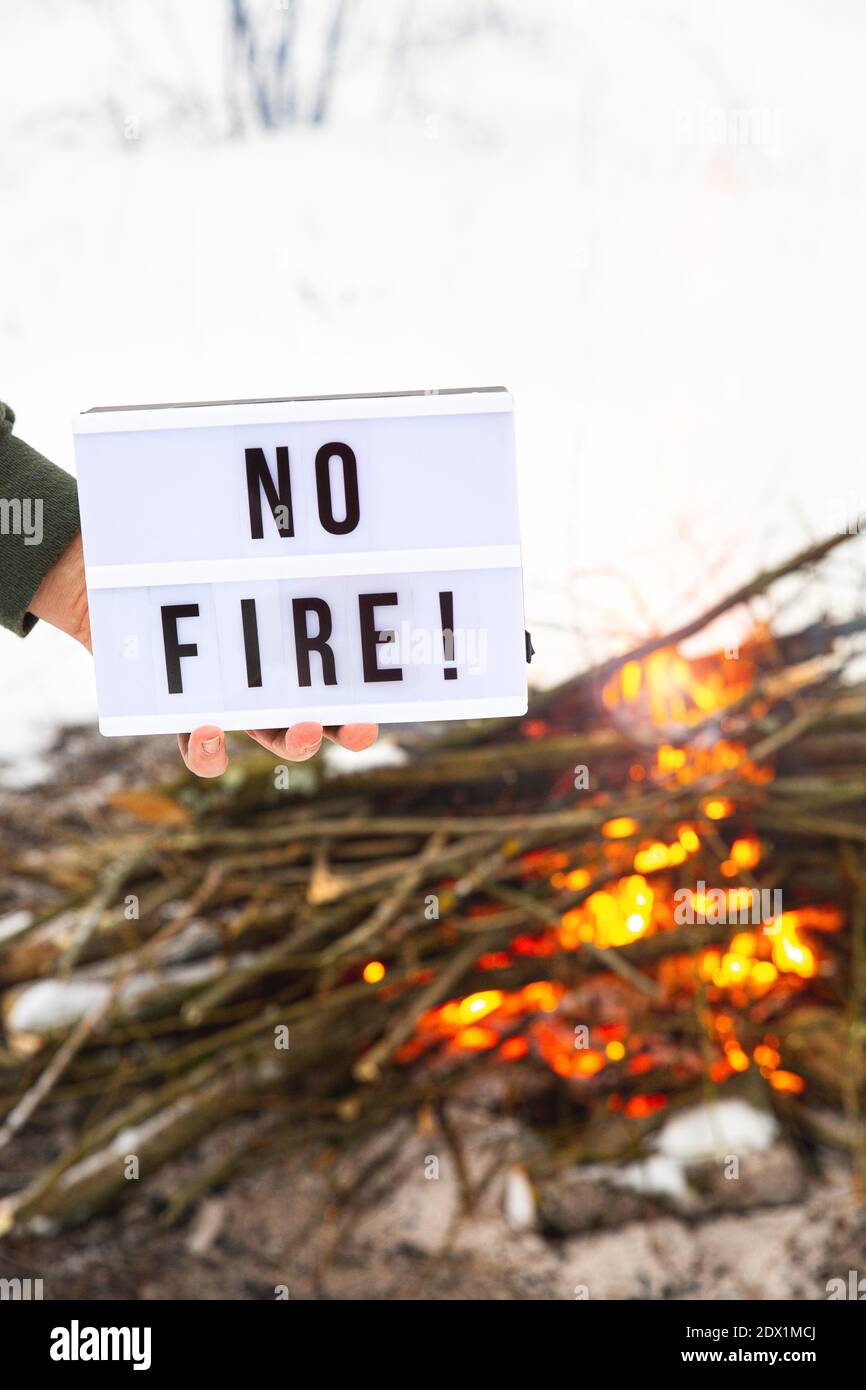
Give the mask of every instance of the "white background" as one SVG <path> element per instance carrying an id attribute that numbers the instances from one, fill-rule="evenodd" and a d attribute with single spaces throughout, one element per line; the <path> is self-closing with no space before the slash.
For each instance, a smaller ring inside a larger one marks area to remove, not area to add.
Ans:
<path id="1" fill-rule="evenodd" d="M 548 679 L 683 617 L 826 528 L 831 509 L 866 510 L 861 379 L 864 356 L 866 208 L 866 10 L 860 0 L 509 0 L 508 5 L 468 0 L 359 0 L 357 34 L 325 125 L 231 134 L 225 117 L 226 29 L 219 0 L 90 4 L 5 2 L 0 11 L 0 188 L 0 393 L 17 407 L 22 436 L 72 468 L 71 415 L 89 404 L 505 382 L 515 393 L 528 621 L 538 650 L 531 673 Z M 1 746 L 20 754 L 61 716 L 94 717 L 90 662 L 47 630 L 21 642 L 0 633 Z M 761 139 L 743 142 L 699 133 L 703 116 L 745 109 L 764 114 Z M 830 568 L 841 594 L 858 596 L 843 554 Z M 139 140 L 125 139 L 126 120 L 139 120 Z M 698 138 L 682 143 L 684 112 Z"/>

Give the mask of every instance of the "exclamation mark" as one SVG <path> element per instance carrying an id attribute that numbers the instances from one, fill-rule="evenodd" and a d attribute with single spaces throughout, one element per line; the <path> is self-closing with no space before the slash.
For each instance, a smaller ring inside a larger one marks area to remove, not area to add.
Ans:
<path id="1" fill-rule="evenodd" d="M 449 591 L 439 592 L 439 600 L 445 661 L 453 663 L 454 657 L 453 604 L 453 593 Z M 446 666 L 443 672 L 443 679 L 448 680 L 457 679 L 458 673 L 455 666 Z"/>

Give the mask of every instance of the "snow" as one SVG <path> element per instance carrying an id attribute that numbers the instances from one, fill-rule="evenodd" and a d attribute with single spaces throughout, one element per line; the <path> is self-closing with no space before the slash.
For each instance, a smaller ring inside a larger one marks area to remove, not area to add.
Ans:
<path id="1" fill-rule="evenodd" d="M 32 914 L 27 910 L 21 909 L 0 917 L 0 942 L 6 941 L 23 931 L 29 926 L 32 920 Z"/>
<path id="2" fill-rule="evenodd" d="M 44 980 L 23 987 L 12 999 L 5 1020 L 8 1034 L 49 1031 L 68 1027 L 105 1003 L 110 993 L 110 984 L 93 980 Z"/>
<path id="3" fill-rule="evenodd" d="M 732 1099 L 696 1106 L 671 1117 L 655 1137 L 655 1146 L 661 1155 L 683 1163 L 722 1158 L 727 1154 L 740 1154 L 768 1149 L 778 1134 L 778 1123 L 769 1112 L 761 1111 L 741 1100 Z"/>
<path id="4" fill-rule="evenodd" d="M 60 1176 L 59 1183 L 62 1188 L 69 1189 L 100 1172 L 104 1167 L 120 1158 L 125 1159 L 129 1156 L 137 1156 L 137 1151 L 156 1135 L 171 1127 L 174 1123 L 193 1108 L 196 1102 L 194 1096 L 181 1098 L 135 1126 L 130 1126 L 119 1131 L 104 1148 L 99 1149 L 65 1170 Z M 36 1227 L 36 1234 L 50 1234 L 50 1229 Z"/>
<path id="5" fill-rule="evenodd" d="M 734 1099 L 696 1105 L 672 1116 L 650 1142 L 656 1152 L 643 1159 L 620 1167 L 601 1165 L 586 1171 L 585 1175 L 602 1177 L 613 1185 L 642 1193 L 663 1195 L 685 1205 L 690 1201 L 687 1166 L 713 1160 L 722 1161 L 732 1155 L 740 1157 L 749 1152 L 762 1152 L 769 1148 L 778 1134 L 778 1124 L 772 1115 L 740 1100 Z"/>
<path id="6" fill-rule="evenodd" d="M 98 972 L 105 975 L 107 968 L 100 965 L 91 969 L 90 978 L 85 970 L 75 979 L 47 979 L 24 985 L 10 996 L 5 1022 L 8 1033 L 41 1033 L 67 1028 L 107 1002 L 112 992 L 112 981 L 96 977 Z M 117 989 L 118 1004 L 130 1006 L 152 994 L 159 997 L 167 988 L 193 987 L 225 971 L 225 960 L 221 956 L 174 967 L 160 974 L 143 972 L 130 977 Z M 251 959 L 245 952 L 235 957 L 235 964 L 241 968 Z M 124 963 L 122 958 L 109 963 L 109 968 L 116 969 Z"/>
<path id="7" fill-rule="evenodd" d="M 608 1169 L 606 1175 L 608 1180 L 614 1186 L 630 1189 L 645 1194 L 663 1195 L 684 1203 L 688 1201 L 688 1185 L 684 1168 L 681 1163 L 663 1155 L 654 1155 L 646 1159 L 629 1164 L 619 1169 Z"/>
<path id="8" fill-rule="evenodd" d="M 409 762 L 407 753 L 389 738 L 386 732 L 369 748 L 355 752 L 330 743 L 325 744 L 326 769 L 329 775 L 337 776 L 348 775 L 370 771 L 380 768 L 404 766 Z"/>
<path id="9" fill-rule="evenodd" d="M 226 8 L 206 1 L 41 5 L 10 0 L 0 9 L 0 52 L 11 54 L 0 90 L 0 276 L 0 393 L 16 407 L 21 436 L 71 470 L 70 416 L 88 404 L 503 383 L 516 395 L 528 623 L 537 652 L 531 675 L 546 682 L 649 631 L 669 625 L 866 505 L 859 378 L 866 315 L 864 154 L 866 11 L 854 0 L 704 0 L 490 2 L 359 3 L 327 123 L 229 137 L 225 98 Z M 61 722 L 95 717 L 90 659 L 57 633 L 39 629 L 24 643 L 0 632 L 0 757 L 13 758 L 19 783 L 45 771 L 38 754 Z M 852 564 L 859 540 L 831 566 L 835 584 L 811 599 L 856 600 Z M 303 38 L 310 65 L 317 50 L 313 32 Z"/>
<path id="10" fill-rule="evenodd" d="M 537 1223 L 534 1193 L 526 1171 L 521 1165 L 513 1165 L 506 1174 L 503 1196 L 503 1214 L 510 1229 L 517 1233 L 534 1229 Z"/>

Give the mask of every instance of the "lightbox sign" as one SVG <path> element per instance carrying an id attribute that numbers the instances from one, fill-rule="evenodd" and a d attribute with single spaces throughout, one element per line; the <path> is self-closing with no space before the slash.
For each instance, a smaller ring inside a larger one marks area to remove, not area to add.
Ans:
<path id="1" fill-rule="evenodd" d="M 92 409 L 76 417 L 75 447 L 101 731 L 108 735 L 184 732 L 209 722 L 228 729 L 283 727 L 307 718 L 330 724 L 508 716 L 525 712 L 527 695 L 520 545 L 511 395 L 501 387 L 439 392 Z"/>

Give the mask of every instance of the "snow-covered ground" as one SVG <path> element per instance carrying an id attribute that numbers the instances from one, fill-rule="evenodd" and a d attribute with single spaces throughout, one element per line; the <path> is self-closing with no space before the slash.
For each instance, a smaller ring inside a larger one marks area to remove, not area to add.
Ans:
<path id="1" fill-rule="evenodd" d="M 528 622 L 539 654 L 532 672 L 547 680 L 656 626 L 662 628 L 866 504 L 860 388 L 866 318 L 866 145 L 866 12 L 859 0 L 535 0 L 352 0 L 332 108 L 324 125 L 229 135 L 226 65 L 228 5 L 209 0 L 4 2 L 0 12 L 0 392 L 16 408 L 21 435 L 71 470 L 70 416 L 90 404 L 490 383 L 508 384 L 517 401 Z M 93 717 L 95 696 L 87 657 L 54 633 L 39 629 L 24 643 L 0 633 L 0 754 L 26 759 L 58 721 Z M 304 58 L 311 72 L 318 49 L 312 20 Z M 310 0 L 303 14 L 323 19 L 331 0 Z M 840 557 L 833 571 L 843 582 L 852 562 Z"/>

